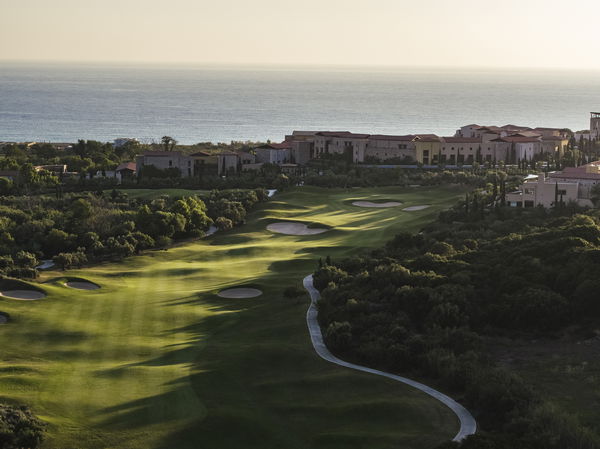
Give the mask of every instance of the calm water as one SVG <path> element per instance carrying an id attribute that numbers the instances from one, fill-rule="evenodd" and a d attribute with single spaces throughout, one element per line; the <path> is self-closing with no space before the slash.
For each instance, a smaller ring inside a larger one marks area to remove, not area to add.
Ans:
<path id="1" fill-rule="evenodd" d="M 135 137 L 149 141 L 169 134 L 183 143 L 213 141 L 283 139 L 284 135 L 295 129 L 351 130 L 356 132 L 402 134 L 418 132 L 451 135 L 459 126 L 471 123 L 504 125 L 508 123 L 535 126 L 568 127 L 574 130 L 589 128 L 589 111 L 600 110 L 600 73 L 586 72 L 449 70 L 445 69 L 363 69 L 239 68 L 191 67 L 165 68 L 146 66 L 78 66 L 26 64 L 0 64 L 0 141 L 73 141 L 79 138 L 111 140 L 117 137 Z"/>

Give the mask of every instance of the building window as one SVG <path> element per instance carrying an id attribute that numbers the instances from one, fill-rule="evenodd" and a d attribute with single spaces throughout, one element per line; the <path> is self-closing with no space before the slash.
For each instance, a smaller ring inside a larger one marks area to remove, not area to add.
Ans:
<path id="1" fill-rule="evenodd" d="M 565 195 L 567 194 L 566 190 L 559 189 L 557 193 L 559 194 L 557 195 Z"/>
<path id="2" fill-rule="evenodd" d="M 172 167 L 172 160 L 169 160 L 169 167 Z"/>

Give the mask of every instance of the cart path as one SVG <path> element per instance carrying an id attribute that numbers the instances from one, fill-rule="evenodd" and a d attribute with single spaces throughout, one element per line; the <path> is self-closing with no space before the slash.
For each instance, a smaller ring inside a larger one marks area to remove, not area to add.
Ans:
<path id="1" fill-rule="evenodd" d="M 470 435 L 475 433 L 477 429 L 476 421 L 468 410 L 460 404 L 444 394 L 428 386 L 407 378 L 344 361 L 334 356 L 327 348 L 324 342 L 321 330 L 317 320 L 318 312 L 316 305 L 320 298 L 320 294 L 313 284 L 313 276 L 310 275 L 304 278 L 303 283 L 304 287 L 308 292 L 311 298 L 311 303 L 307 312 L 307 323 L 312 343 L 315 350 L 320 357 L 330 362 L 341 366 L 360 371 L 385 377 L 411 386 L 427 394 L 441 402 L 453 411 L 460 421 L 460 429 L 452 441 L 460 441 Z"/>

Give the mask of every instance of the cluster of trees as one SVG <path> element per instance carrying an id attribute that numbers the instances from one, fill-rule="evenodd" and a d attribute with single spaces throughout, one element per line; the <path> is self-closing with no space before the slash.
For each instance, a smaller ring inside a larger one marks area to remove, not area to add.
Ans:
<path id="1" fill-rule="evenodd" d="M 532 338 L 558 336 L 567 327 L 591 328 L 600 320 L 600 218 L 598 211 L 575 211 L 566 208 L 543 210 L 504 209 L 481 193 L 471 196 L 417 234 L 399 234 L 384 247 L 369 254 L 322 265 L 315 274 L 315 285 L 322 293 L 319 317 L 328 346 L 340 356 L 383 369 L 436 379 L 440 386 L 463 397 L 470 409 L 475 412 L 483 434 L 463 442 L 462 448 L 529 449 L 599 448 L 600 439 L 561 411 L 551 407 L 516 374 L 496 365 L 484 349 L 484 340 L 499 335 L 526 335 Z M 444 448 L 460 447 L 449 442 Z"/>
<path id="2" fill-rule="evenodd" d="M 247 213 L 256 203 L 267 199 L 267 193 L 262 189 L 251 190 L 212 191 L 204 200 L 196 196 L 173 198 L 165 196 L 149 201 L 129 200 L 125 194 L 114 191 L 109 195 L 101 193 L 67 194 L 59 198 L 42 196 L 0 197 L 0 273 L 12 277 L 35 277 L 39 260 L 52 259 L 61 267 L 80 266 L 90 261 L 124 258 L 150 248 L 165 247 L 171 244 L 173 239 L 202 237 L 213 223 L 225 230 L 244 222 Z"/>
<path id="3" fill-rule="evenodd" d="M 26 407 L 22 406 L 18 407 L 0 404 L 0 449 L 24 449 L 22 448 L 34 449 L 39 448 L 44 438 L 45 428 L 45 424 L 35 417 L 31 411 Z"/>

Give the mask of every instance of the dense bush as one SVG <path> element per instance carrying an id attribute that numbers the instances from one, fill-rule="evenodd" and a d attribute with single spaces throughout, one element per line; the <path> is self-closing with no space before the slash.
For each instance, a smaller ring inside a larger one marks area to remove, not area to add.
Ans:
<path id="1" fill-rule="evenodd" d="M 58 266 L 64 269 L 74 266 L 80 266 L 90 261 L 124 258 L 150 248 L 167 246 L 175 239 L 202 237 L 216 219 L 220 229 L 228 229 L 244 222 L 247 213 L 257 202 L 267 200 L 267 193 L 262 189 L 251 190 L 213 191 L 203 200 L 196 196 L 173 198 L 165 196 L 152 200 L 129 200 L 126 194 L 114 191 L 109 195 L 101 193 L 69 194 L 56 198 L 41 196 L 19 197 L 0 197 L 0 275 L 33 279 L 37 274 L 35 268 L 41 259 L 53 259 Z"/>
<path id="2" fill-rule="evenodd" d="M 37 419 L 27 407 L 16 407 L 0 404 L 0 449 L 34 449 L 39 447 L 44 437 L 45 427 L 44 423 Z"/>
<path id="3" fill-rule="evenodd" d="M 551 408 L 516 374 L 496 366 L 482 349 L 482 339 L 511 333 L 550 338 L 566 327 L 595 325 L 600 317 L 599 281 L 600 275 L 600 227 L 597 212 L 559 208 L 554 211 L 505 209 L 489 197 L 475 193 L 416 235 L 402 234 L 395 237 L 385 247 L 362 256 L 324 264 L 314 274 L 315 285 L 322 293 L 319 309 L 319 318 L 327 345 L 337 354 L 354 361 L 388 370 L 435 378 L 440 386 L 462 394 L 469 407 L 474 411 L 485 435 L 470 438 L 459 446 L 463 448 L 535 449 L 600 448 L 600 440 L 560 411 Z M 444 448 L 459 447 L 450 443 Z"/>

